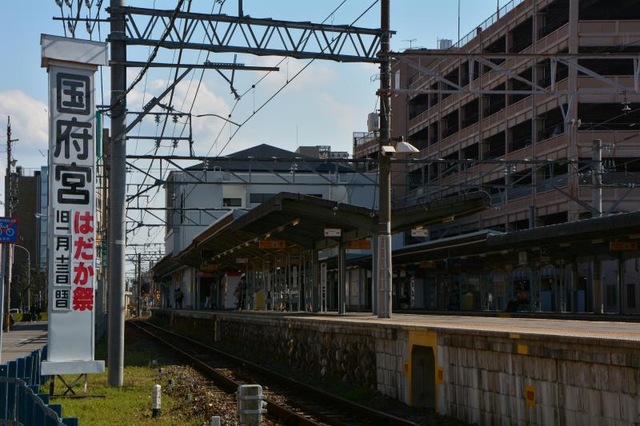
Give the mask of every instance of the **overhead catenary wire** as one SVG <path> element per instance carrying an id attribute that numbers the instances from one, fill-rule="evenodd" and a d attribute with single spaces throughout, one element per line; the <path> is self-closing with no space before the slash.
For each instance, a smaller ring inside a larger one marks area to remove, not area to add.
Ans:
<path id="1" fill-rule="evenodd" d="M 313 60 L 310 62 L 291 79 L 287 78 L 287 83 L 274 93 L 257 111 L 254 107 L 253 113 L 246 119 L 242 123 L 236 124 L 237 128 L 230 136 L 223 148 L 219 152 L 220 155 L 224 151 L 242 125 L 246 124 L 250 119 L 272 99 L 276 96 L 303 71 L 308 67 Z M 254 83 L 241 95 L 237 95 L 233 107 L 228 115 L 230 118 L 242 99 L 249 93 L 255 93 L 256 86 L 266 79 L 272 71 L 268 71 Z M 221 137 L 222 133 L 227 127 L 230 122 L 229 120 L 224 120 L 224 122 L 214 141 L 207 152 L 206 156 L 209 156 Z M 339 10 L 346 2 L 346 0 L 344 0 L 321 22 L 325 22 Z M 289 57 L 284 57 L 277 62 L 276 67 L 279 67 L 283 62 L 288 61 Z M 194 95 L 192 106 L 189 112 L 191 112 L 196 98 Z M 201 80 L 199 84 L 201 84 L 204 73 L 203 69 L 201 76 Z M 366 12 L 366 11 L 357 18 L 360 19 Z M 371 9 L 375 3 L 366 10 Z M 194 188 L 188 193 L 190 193 L 196 188 Z"/>
<path id="2" fill-rule="evenodd" d="M 282 86 L 265 102 L 257 109 L 254 107 L 252 114 L 240 124 L 236 124 L 237 128 L 230 136 L 226 143 L 218 154 L 222 154 L 240 128 L 245 124 L 253 117 L 274 98 L 285 89 L 288 84 L 289 84 L 305 70 L 314 60 L 312 59 L 290 79 L 287 76 L 286 83 Z M 234 106 L 228 116 L 231 117 L 233 112 L 240 102 L 250 92 L 255 94 L 255 89 L 257 85 L 266 79 L 271 72 L 271 71 L 264 75 L 241 95 L 236 95 Z M 214 147 L 216 146 L 219 139 L 223 132 L 230 122 L 229 120 L 225 120 L 213 143 L 205 156 L 209 156 Z M 343 0 L 322 22 L 323 23 L 332 17 L 347 1 Z M 353 21 L 351 25 L 353 25 L 367 13 L 377 2 L 377 0 Z M 276 66 L 280 66 L 284 62 L 289 60 L 289 57 L 284 57 L 278 62 Z M 195 184 L 187 194 L 187 195 L 191 193 L 195 190 L 196 185 Z M 193 101 L 195 104 L 195 95 Z M 202 76 L 204 74 L 204 70 L 201 75 Z"/>
<path id="3" fill-rule="evenodd" d="M 128 87 L 122 96 L 127 96 L 146 77 L 149 69 L 149 65 L 154 61 L 159 50 L 161 44 L 166 38 L 169 32 L 175 27 L 176 22 L 176 16 L 184 6 L 184 0 L 181 0 L 176 7 L 168 25 L 162 36 L 150 54 L 145 66 L 140 71 L 137 76 Z M 256 110 L 241 124 L 246 124 L 252 117 L 256 115 L 289 84 L 310 65 L 308 64 L 291 78 L 287 79 L 287 83 L 278 90 L 265 102 L 260 105 L 256 106 Z M 237 133 L 239 128 L 234 131 L 229 127 L 226 121 L 222 128 L 218 133 L 215 144 L 210 147 L 209 154 L 218 143 L 219 139 L 228 128 L 230 132 L 228 139 L 220 152 L 224 152 Z M 233 114 L 240 102 L 247 93 L 254 92 L 257 85 L 261 83 L 268 76 L 264 75 L 257 82 L 251 85 L 251 88 L 247 89 L 243 95 L 235 102 L 231 112 Z M 203 81 L 204 70 L 200 76 L 198 83 L 191 101 L 191 105 L 188 109 L 190 114 L 193 109 L 200 89 Z M 179 122 L 174 127 L 174 132 L 181 125 L 183 130 L 178 134 L 185 134 L 186 123 Z M 74 20 L 77 25 L 80 15 L 78 9 L 72 14 L 66 14 L 69 16 L 75 16 Z M 98 18 L 100 13 L 92 14 L 97 19 L 93 21 L 92 27 L 96 25 L 100 28 Z M 122 97 L 116 102 L 103 110 L 108 114 L 110 110 L 114 107 L 117 102 L 121 102 Z M 329 16 L 330 17 L 341 7 L 347 2 L 344 0 L 340 4 Z M 223 1 L 215 3 L 222 7 Z M 376 2 L 374 2 L 367 10 L 372 8 Z M 164 136 L 164 130 L 158 134 Z M 99 0 L 98 5 L 102 5 L 102 0 Z M 280 63 L 289 59 L 285 58 L 280 61 Z M 168 173 L 168 169 L 164 169 L 164 173 Z M 61 5 L 61 11 L 65 7 Z M 144 93 L 148 92 L 145 87 Z M 188 96 L 186 96 L 183 105 L 186 100 Z M 90 5 L 95 6 L 93 2 Z M 174 101 L 172 96 L 171 101 Z M 65 28 L 65 32 L 68 25 Z"/>
<path id="4" fill-rule="evenodd" d="M 255 111 L 240 124 L 243 125 L 250 121 L 252 117 L 256 115 L 272 100 L 279 94 L 303 72 L 307 69 L 314 60 L 312 60 L 293 76 L 287 79 L 287 83 L 282 86 L 264 102 L 255 108 Z M 256 87 L 268 77 L 269 72 L 260 78 L 249 88 L 241 95 L 237 96 L 234 104 L 229 115 L 231 117 L 242 100 L 246 100 L 246 94 L 254 92 Z M 206 155 L 208 156 L 218 143 L 220 137 L 228 126 L 228 122 L 226 120 Z M 230 135 L 224 146 L 220 149 L 220 153 L 224 152 L 239 130 L 240 126 L 233 132 L 229 126 Z M 378 1 L 374 1 L 369 7 L 365 9 L 351 25 L 353 25 L 372 8 L 373 8 Z M 328 16 L 323 22 L 325 22 L 333 16 L 346 2 L 346 0 L 340 3 Z M 192 105 L 188 112 L 191 112 L 199 91 L 199 88 L 202 83 L 202 73 L 195 96 L 192 99 Z M 289 58 L 282 58 L 277 64 L 281 64 Z"/>
<path id="5" fill-rule="evenodd" d="M 254 105 L 253 111 L 245 120 L 241 121 L 239 126 L 234 130 L 225 144 L 218 152 L 218 155 L 221 155 L 229 145 L 235 136 L 242 128 L 242 127 L 261 111 L 268 104 L 290 84 L 316 60 L 314 57 L 289 79 L 287 78 L 286 82 L 269 97 L 256 109 Z M 376 0 L 368 7 L 355 19 L 351 22 L 350 26 L 353 26 L 357 22 L 379 2 Z M 245 92 L 240 98 L 241 98 L 249 92 L 255 90 L 256 86 L 269 76 L 270 72 L 264 75 Z M 321 22 L 324 23 L 334 15 L 347 2 L 344 0 Z M 285 61 L 289 59 L 285 57 L 278 62 L 276 66 L 280 66 Z M 328 44 L 321 52 L 322 53 L 328 48 Z M 212 146 L 207 154 L 209 154 L 213 148 Z"/>
<path id="6" fill-rule="evenodd" d="M 159 133 L 156 131 L 156 137 L 157 135 L 160 141 L 164 136 L 167 129 L 169 114 L 166 114 L 162 123 L 162 128 Z M 172 106 L 175 93 L 175 87 L 173 87 L 169 94 L 169 99 L 168 104 L 163 107 L 168 110 L 172 110 Z M 178 66 L 182 60 L 183 49 L 179 49 L 177 61 Z M 160 192 L 158 187 L 158 191 L 153 195 L 151 202 L 155 201 L 156 197 Z M 153 151 L 157 153 L 160 148 L 160 145 L 157 145 Z M 179 68 L 180 67 L 176 67 L 175 72 L 174 79 L 176 78 Z M 149 165 L 149 171 L 153 166 L 154 160 L 151 160 L 151 162 Z M 142 184 L 143 185 L 149 175 L 145 174 Z M 190 0 L 187 7 L 187 12 L 190 10 L 191 4 Z M 177 147 L 175 145 L 170 149 L 174 152 Z M 173 132 L 174 134 L 178 123 L 175 123 Z M 141 220 L 144 220 L 144 211 L 141 215 Z M 211 14 L 213 12 L 213 8 L 216 6 L 212 6 Z M 180 134 L 184 134 L 184 127 L 182 131 Z M 164 174 L 168 173 L 168 170 L 165 170 Z M 185 100 L 183 100 L 183 104 L 186 99 L 186 94 L 185 96 Z M 183 30 L 185 31 L 188 29 L 184 28 Z"/>
<path id="7" fill-rule="evenodd" d="M 127 95 L 131 92 L 142 79 L 149 69 L 151 64 L 155 59 L 161 46 L 165 41 L 173 29 L 179 12 L 180 11 L 185 0 L 178 0 L 178 3 L 162 35 L 156 44 L 145 64 L 136 77 L 125 91 L 125 92 L 118 97 L 114 103 L 107 108 L 108 110 L 112 109 L 124 100 Z"/>
<path id="8" fill-rule="evenodd" d="M 199 89 L 199 88 L 202 83 L 204 73 L 204 69 L 200 76 L 195 94 L 194 94 L 191 106 L 189 110 L 190 115 L 195 103 Z M 167 113 L 164 117 L 163 125 L 159 135 L 160 137 L 164 136 L 166 129 L 167 121 L 169 117 Z M 175 86 L 170 93 L 170 97 L 167 108 L 172 108 L 173 99 L 175 92 Z M 177 64 L 181 63 L 183 49 L 179 49 Z M 151 201 L 152 203 L 156 197 L 160 192 L 158 188 Z M 189 90 L 188 90 L 182 102 L 183 106 L 186 101 Z M 183 126 L 182 131 L 178 134 L 183 135 L 185 131 L 185 126 Z M 149 166 L 149 171 L 153 166 L 153 159 Z M 145 175 L 142 184 L 146 181 L 148 175 Z M 224 1 L 218 3 L 221 8 L 224 3 Z M 156 146 L 155 153 L 159 150 L 160 146 Z M 178 67 L 176 66 L 175 73 L 177 75 L 178 71 Z M 213 4 L 211 11 L 213 13 L 215 6 Z M 176 147 L 172 146 L 172 151 L 175 152 Z M 164 170 L 165 176 L 170 170 Z M 192 78 L 189 85 L 190 89 L 193 80 Z M 191 1 L 189 1 L 188 10 L 191 6 Z M 176 126 L 174 125 L 174 135 Z M 141 216 L 145 215 L 142 212 Z M 142 216 L 141 219 L 145 219 Z"/>
<path id="9" fill-rule="evenodd" d="M 145 74 L 144 80 L 144 84 L 142 92 L 142 103 L 143 105 L 147 102 L 145 100 L 147 95 L 147 91 L 149 76 L 148 74 Z M 134 152 L 137 152 L 139 148 L 139 144 L 137 140 L 134 148 Z M 139 127 L 138 126 L 138 134 L 139 136 L 143 128 Z M 153 4 L 153 8 L 156 8 L 156 0 L 154 0 Z M 142 221 L 144 213 L 145 212 L 141 212 L 140 215 Z M 151 51 L 152 47 L 149 47 L 149 55 L 151 55 Z M 149 169 L 149 171 L 153 164 L 153 160 L 150 164 Z M 142 183 L 143 185 L 144 183 L 144 179 Z M 155 152 L 157 153 L 157 149 Z"/>

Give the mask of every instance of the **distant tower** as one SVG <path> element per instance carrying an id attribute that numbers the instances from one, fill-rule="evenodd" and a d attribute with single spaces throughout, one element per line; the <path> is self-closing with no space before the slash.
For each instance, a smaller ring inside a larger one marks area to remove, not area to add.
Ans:
<path id="1" fill-rule="evenodd" d="M 445 50 L 451 48 L 453 44 L 451 39 L 439 39 L 438 42 L 438 48 L 441 50 Z"/>

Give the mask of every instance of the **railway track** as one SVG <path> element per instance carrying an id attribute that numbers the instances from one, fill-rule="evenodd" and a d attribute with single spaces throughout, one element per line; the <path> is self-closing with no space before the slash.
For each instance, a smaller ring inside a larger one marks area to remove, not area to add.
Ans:
<path id="1" fill-rule="evenodd" d="M 221 389 L 231 394 L 235 393 L 240 385 L 253 384 L 261 384 L 266 405 L 266 417 L 285 425 L 333 425 L 344 426 L 373 425 L 400 426 L 420 424 L 409 420 L 364 406 L 334 395 L 230 354 L 225 353 L 220 350 L 153 324 L 146 321 L 137 320 L 126 323 L 145 333 L 159 343 L 175 351 Z"/>

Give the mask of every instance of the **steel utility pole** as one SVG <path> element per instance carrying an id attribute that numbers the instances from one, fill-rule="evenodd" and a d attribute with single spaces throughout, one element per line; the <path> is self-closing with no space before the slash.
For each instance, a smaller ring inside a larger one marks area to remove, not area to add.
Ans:
<path id="1" fill-rule="evenodd" d="M 390 50 L 390 0 L 381 0 L 381 28 L 380 73 L 380 130 L 379 153 L 379 213 L 377 269 L 377 282 L 379 294 L 378 307 L 378 318 L 390 318 L 392 306 L 392 253 L 391 230 L 391 175 L 390 171 L 391 151 L 383 149 L 390 144 L 390 101 L 391 75 L 389 54 Z"/>
<path id="2" fill-rule="evenodd" d="M 126 50 L 125 20 L 121 8 L 125 6 L 125 0 L 110 0 L 111 12 L 110 42 L 111 48 L 111 132 L 112 136 L 109 152 L 110 162 L 108 195 L 109 201 L 109 213 L 107 221 L 108 231 L 108 265 L 109 269 L 108 290 L 108 379 L 110 386 L 123 386 L 124 342 L 125 308 L 125 272 L 124 268 L 126 228 L 125 206 L 126 186 Z"/>
<path id="3" fill-rule="evenodd" d="M 5 216 L 11 218 L 13 214 L 14 205 L 17 198 L 14 193 L 15 189 L 13 183 L 14 177 L 12 173 L 13 160 L 12 157 L 12 143 L 18 140 L 11 138 L 11 130 L 10 117 L 8 117 L 7 132 L 7 163 L 5 177 Z M 12 279 L 13 251 L 13 244 L 9 243 L 5 251 L 4 258 L 5 262 L 3 267 L 5 268 L 6 294 L 6 307 L 4 329 L 7 333 L 10 329 L 11 290 Z"/>
<path id="4" fill-rule="evenodd" d="M 136 273 L 137 285 L 137 315 L 139 319 L 141 316 L 141 308 L 142 290 L 142 286 L 141 259 L 141 255 L 139 252 L 137 255 Z"/>

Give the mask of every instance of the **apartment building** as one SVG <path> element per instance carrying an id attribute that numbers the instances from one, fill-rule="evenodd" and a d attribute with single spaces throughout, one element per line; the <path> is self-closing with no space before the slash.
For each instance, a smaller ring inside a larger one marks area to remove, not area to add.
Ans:
<path id="1" fill-rule="evenodd" d="M 39 221 L 33 213 L 37 211 L 39 187 L 41 180 L 41 174 L 40 170 L 24 169 L 21 165 L 11 169 L 9 177 L 5 177 L 5 194 L 9 194 L 5 200 L 5 206 L 10 206 L 8 210 L 16 220 L 18 230 L 16 243 L 11 245 L 13 251 L 11 255 L 12 262 L 11 277 L 10 293 L 9 298 L 10 308 L 28 310 L 32 305 L 39 304 L 43 307 L 46 297 L 46 270 L 42 268 L 36 256 L 40 253 L 37 246 L 38 237 L 37 226 Z M 8 271 L 5 278 L 8 278 Z"/>

